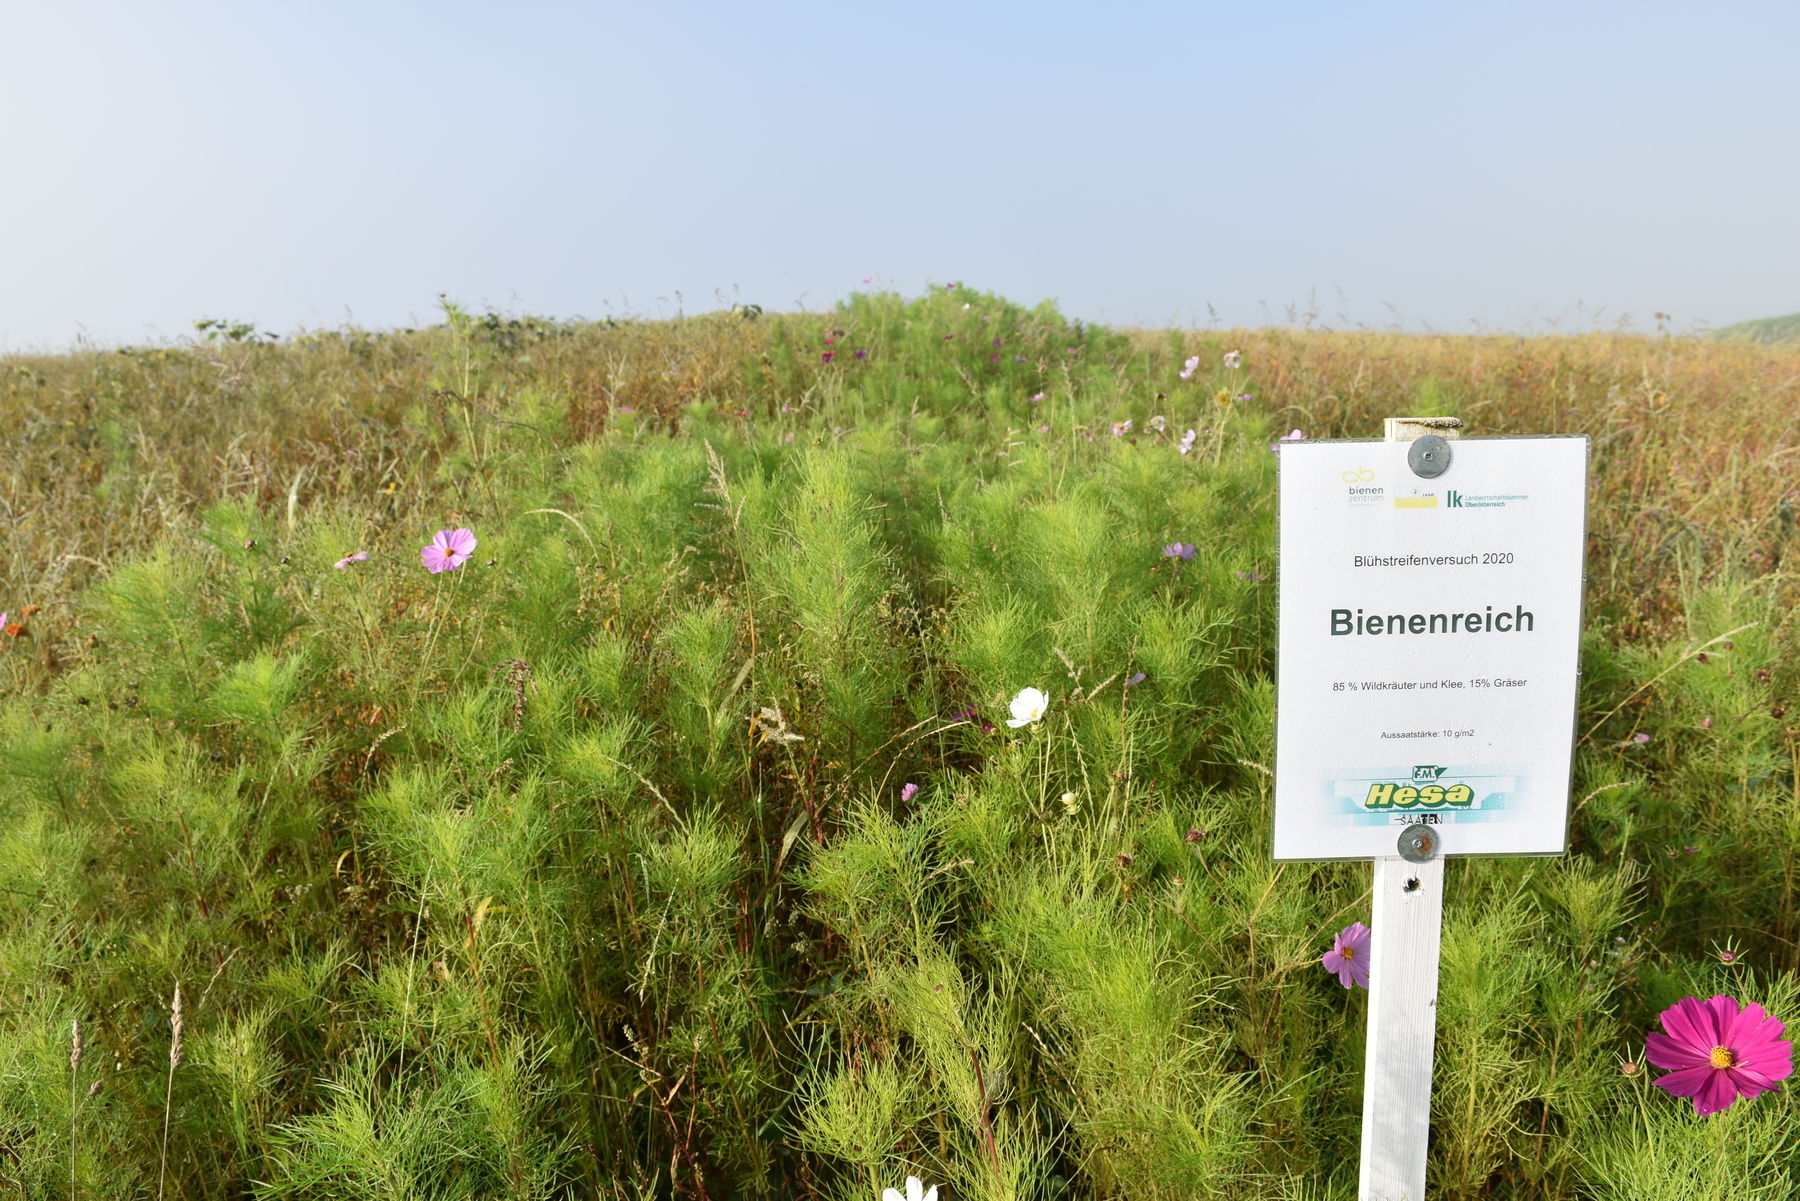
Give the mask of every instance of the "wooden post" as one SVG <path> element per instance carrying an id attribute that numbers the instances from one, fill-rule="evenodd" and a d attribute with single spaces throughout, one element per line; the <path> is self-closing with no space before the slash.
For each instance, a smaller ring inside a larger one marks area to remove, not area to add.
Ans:
<path id="1" fill-rule="evenodd" d="M 1444 862 L 1441 856 L 1414 864 L 1396 855 L 1373 860 L 1373 889 L 1359 1201 L 1424 1201 L 1440 947 Z M 1462 422 L 1453 418 L 1387 418 L 1384 433 L 1387 442 L 1409 442 L 1427 433 L 1455 440 Z"/>

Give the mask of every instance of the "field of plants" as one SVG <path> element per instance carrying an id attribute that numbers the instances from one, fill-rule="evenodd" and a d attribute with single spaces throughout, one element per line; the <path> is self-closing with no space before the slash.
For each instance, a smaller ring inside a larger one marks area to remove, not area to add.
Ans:
<path id="1" fill-rule="evenodd" d="M 1225 1198 L 1320 1201 L 1355 1196 L 1366 993 L 1320 963 L 1344 928 L 1369 919 L 1369 866 L 1270 861 L 1276 459 L 1281 436 L 1378 438 L 1386 415 L 1459 415 L 1468 435 L 1586 433 L 1592 438 L 1589 573 L 1569 855 L 1449 862 L 1429 1173 L 1433 1197 L 1663 1201 L 1800 1196 L 1800 1105 L 1787 1085 L 1707 1114 L 1661 1087 L 1645 1041 L 1677 1001 L 1723 995 L 1800 1023 L 1800 749 L 1794 507 L 1800 500 L 1800 350 L 1665 336 L 1433 337 L 1362 331 L 1110 331 L 954 284 L 917 298 L 865 293 L 826 313 L 572 323 L 461 310 L 416 332 L 327 331 L 275 340 L 221 320 L 186 345 L 0 359 L 0 1197 L 109 1199 L 764 1198 L 872 1201 L 915 1176 L 945 1201 Z"/>

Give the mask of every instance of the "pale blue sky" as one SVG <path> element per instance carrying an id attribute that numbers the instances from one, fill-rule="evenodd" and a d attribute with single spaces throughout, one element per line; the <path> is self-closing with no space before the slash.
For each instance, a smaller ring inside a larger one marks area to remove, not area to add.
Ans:
<path id="1" fill-rule="evenodd" d="M 951 279 L 1110 324 L 1185 325 L 1277 323 L 1316 300 L 1321 324 L 1450 329 L 1588 328 L 1669 311 L 1678 328 L 1800 311 L 1800 4 L 1782 3 L 1242 4 L 793 4 L 123 3 L 12 0 L 0 21 L 0 350 L 65 347 L 80 333 L 104 345 L 185 337 L 202 315 L 247 320 L 272 330 L 433 321 L 440 291 L 471 307 L 566 316 L 694 312 L 737 299 L 775 309 L 827 307 L 873 277 L 906 293 Z"/>

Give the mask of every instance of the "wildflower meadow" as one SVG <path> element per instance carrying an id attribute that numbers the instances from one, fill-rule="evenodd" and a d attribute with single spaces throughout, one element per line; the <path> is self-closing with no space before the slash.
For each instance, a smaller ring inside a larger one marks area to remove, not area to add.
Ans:
<path id="1" fill-rule="evenodd" d="M 1368 864 L 1271 861 L 1276 469 L 1284 442 L 1380 436 L 1383 416 L 1461 416 L 1466 436 L 1587 433 L 1592 445 L 1587 584 L 1569 852 L 1561 858 L 1452 859 L 1447 866 L 1428 1180 L 1432 1197 L 1671 1201 L 1800 1196 L 1800 1119 L 1790 1045 L 1800 1014 L 1800 716 L 1795 663 L 1800 350 L 1668 335 L 1424 336 L 1363 330 L 1113 331 L 951 283 L 914 298 L 870 291 L 821 314 L 734 310 L 673 320 L 557 321 L 444 307 L 430 329 L 269 335 L 211 318 L 193 343 L 0 360 L 0 1197 L 120 1199 L 734 1198 L 937 1201 L 1225 1198 L 1320 1201 L 1356 1196 L 1371 915 Z"/>

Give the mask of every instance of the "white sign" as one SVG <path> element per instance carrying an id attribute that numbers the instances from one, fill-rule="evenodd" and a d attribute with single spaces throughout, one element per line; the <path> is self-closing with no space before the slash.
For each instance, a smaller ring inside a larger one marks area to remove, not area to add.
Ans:
<path id="1" fill-rule="evenodd" d="M 1454 440 L 1449 469 L 1429 480 L 1410 470 L 1405 442 L 1294 442 L 1280 447 L 1280 570 L 1274 858 L 1284 859 L 1370 858 L 1397 854 L 1397 838 L 1407 825 L 1429 823 L 1439 832 L 1442 854 L 1559 854 L 1565 851 L 1583 582 L 1587 446 L 1586 437 Z"/>

